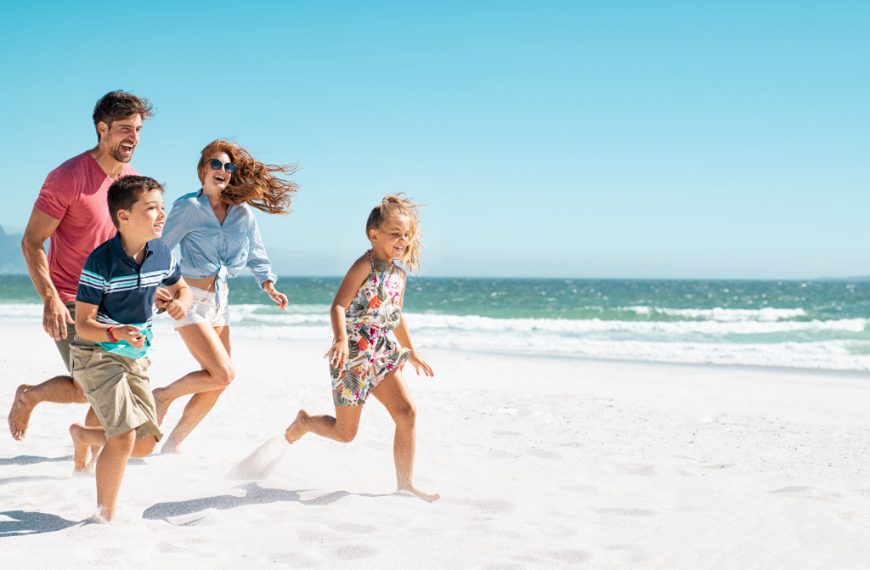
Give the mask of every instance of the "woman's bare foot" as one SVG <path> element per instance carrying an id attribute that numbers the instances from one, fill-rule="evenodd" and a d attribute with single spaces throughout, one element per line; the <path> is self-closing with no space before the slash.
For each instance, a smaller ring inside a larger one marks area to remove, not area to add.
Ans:
<path id="1" fill-rule="evenodd" d="M 166 398 L 165 394 L 166 390 L 165 388 L 155 388 L 152 392 L 155 402 L 157 420 L 158 426 L 162 424 L 163 420 L 168 409 L 173 400 Z"/>
<path id="2" fill-rule="evenodd" d="M 399 494 L 409 494 L 421 499 L 427 502 L 431 503 L 436 501 L 440 499 L 440 494 L 434 493 L 435 494 L 426 493 L 418 489 L 412 485 L 401 488 L 396 492 Z"/>
<path id="3" fill-rule="evenodd" d="M 73 442 L 74 448 L 74 452 L 73 456 L 74 462 L 74 473 L 81 474 L 87 473 L 89 468 L 95 461 L 89 461 L 90 446 L 87 442 L 83 440 L 83 434 L 84 428 L 78 424 L 74 424 L 69 427 L 69 432 Z"/>
<path id="4" fill-rule="evenodd" d="M 161 449 L 160 454 L 182 454 L 181 444 L 179 442 L 178 444 L 174 443 L 170 440 L 165 443 Z"/>
<path id="5" fill-rule="evenodd" d="M 310 417 L 308 413 L 303 410 L 299 410 L 299 411 L 294 422 L 289 425 L 285 432 L 285 438 L 288 443 L 291 444 L 298 440 L 309 431 L 307 427 L 307 422 Z"/>
<path id="6" fill-rule="evenodd" d="M 31 413 L 35 405 L 28 397 L 27 391 L 33 386 L 29 385 L 20 385 L 17 389 L 8 417 L 8 423 L 11 435 L 16 440 L 23 440 L 27 430 Z"/>

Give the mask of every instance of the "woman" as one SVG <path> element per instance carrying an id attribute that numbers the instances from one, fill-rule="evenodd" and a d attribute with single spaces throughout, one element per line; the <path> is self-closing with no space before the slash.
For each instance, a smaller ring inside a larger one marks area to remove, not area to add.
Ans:
<path id="1" fill-rule="evenodd" d="M 203 189 L 176 199 L 166 221 L 162 238 L 171 249 L 180 244 L 181 272 L 193 292 L 194 302 L 185 319 L 172 323 L 202 369 L 187 374 L 168 386 L 154 390 L 158 421 L 161 422 L 170 404 L 179 397 L 193 394 L 180 419 L 161 450 L 165 453 L 178 453 L 181 444 L 212 408 L 223 391 L 232 381 L 235 375 L 230 356 L 231 352 L 227 278 L 236 276 L 246 265 L 263 290 L 280 309 L 286 309 L 288 298 L 274 287 L 276 279 L 262 242 L 252 207 L 271 214 L 288 214 L 292 194 L 299 187 L 296 183 L 275 177 L 279 173 L 289 175 L 294 171 L 293 167 L 263 164 L 257 161 L 244 149 L 226 140 L 216 140 L 203 148 L 197 169 Z"/>

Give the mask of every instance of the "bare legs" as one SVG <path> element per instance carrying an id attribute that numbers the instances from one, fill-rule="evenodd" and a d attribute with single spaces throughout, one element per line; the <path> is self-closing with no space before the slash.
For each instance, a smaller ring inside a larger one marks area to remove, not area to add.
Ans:
<path id="1" fill-rule="evenodd" d="M 19 440 L 24 439 L 31 414 L 36 405 L 42 402 L 67 403 L 87 403 L 87 400 L 78 385 L 67 375 L 58 375 L 36 386 L 23 384 L 18 387 L 8 417 L 9 429 L 14 439 Z"/>
<path id="2" fill-rule="evenodd" d="M 439 499 L 441 495 L 422 492 L 413 485 L 413 472 L 415 449 L 415 434 L 416 410 L 400 371 L 389 374 L 371 393 L 387 408 L 395 424 L 394 443 L 393 449 L 398 491 L 411 494 L 428 502 L 432 502 Z M 308 432 L 341 442 L 349 442 L 353 440 L 358 430 L 360 417 L 363 406 L 336 406 L 336 417 L 326 415 L 312 416 L 303 410 L 299 411 L 295 420 L 285 431 L 285 439 L 292 444 Z"/>
<path id="3" fill-rule="evenodd" d="M 153 451 L 157 441 L 155 437 L 149 436 L 136 440 L 136 430 L 129 431 L 124 434 L 106 439 L 103 427 L 92 427 L 73 424 L 70 428 L 70 433 L 73 440 L 75 471 L 85 471 L 89 447 L 102 446 L 103 450 L 99 455 L 96 467 L 97 501 L 100 516 L 109 522 L 114 518 L 117 499 L 129 457 L 145 457 Z"/>
<path id="4" fill-rule="evenodd" d="M 196 371 L 188 373 L 168 386 L 154 390 L 154 395 L 157 406 L 158 423 L 161 423 L 170 405 L 175 399 L 190 394 L 194 394 L 186 405 L 180 420 L 169 436 L 162 449 L 162 453 L 176 453 L 180 451 L 180 445 L 215 405 L 221 393 L 232 381 L 235 375 L 230 356 L 231 348 L 229 327 L 212 327 L 204 323 L 196 323 L 177 329 L 190 352 L 202 368 Z"/>

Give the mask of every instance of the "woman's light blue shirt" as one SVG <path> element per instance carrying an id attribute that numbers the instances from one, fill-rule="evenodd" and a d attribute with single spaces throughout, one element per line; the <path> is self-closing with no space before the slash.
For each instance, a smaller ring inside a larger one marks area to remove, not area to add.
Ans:
<path id="1" fill-rule="evenodd" d="M 162 239 L 171 250 L 180 244 L 180 266 L 182 275 L 191 278 L 204 278 L 217 275 L 220 281 L 225 281 L 227 277 L 235 277 L 244 267 L 248 267 L 260 286 L 267 280 L 276 281 L 276 277 L 271 270 L 271 264 L 267 256 L 252 209 L 247 204 L 230 205 L 223 225 L 219 222 L 211 207 L 207 196 L 200 190 L 182 196 L 175 201 L 165 223 Z"/>

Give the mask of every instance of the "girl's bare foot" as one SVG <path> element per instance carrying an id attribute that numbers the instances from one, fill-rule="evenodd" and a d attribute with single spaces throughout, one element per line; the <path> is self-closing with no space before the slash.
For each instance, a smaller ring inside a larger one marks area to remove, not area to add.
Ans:
<path id="1" fill-rule="evenodd" d="M 427 502 L 431 503 L 436 501 L 440 499 L 440 495 L 436 493 L 432 494 L 423 492 L 412 485 L 407 486 L 399 489 L 397 494 L 409 494 L 419 498 Z"/>
<path id="2" fill-rule="evenodd" d="M 34 406 L 29 400 L 27 392 L 33 386 L 27 385 L 20 385 L 17 389 L 8 417 L 8 423 L 11 435 L 16 440 L 23 440 L 29 423 L 29 419 Z"/>
<path id="3" fill-rule="evenodd" d="M 288 427 L 285 432 L 285 439 L 290 445 L 299 439 L 308 432 L 307 426 L 307 422 L 310 417 L 308 413 L 303 410 L 299 410 L 295 420 Z"/>
<path id="4" fill-rule="evenodd" d="M 74 462 L 74 473 L 81 474 L 87 473 L 89 468 L 94 463 L 88 461 L 90 453 L 90 445 L 81 439 L 82 437 L 84 428 L 77 424 L 70 425 L 69 431 L 74 445 L 74 452 L 73 456 Z"/>

